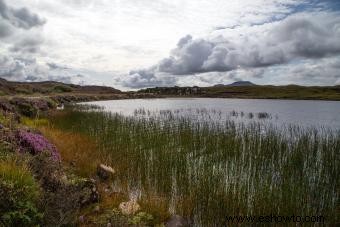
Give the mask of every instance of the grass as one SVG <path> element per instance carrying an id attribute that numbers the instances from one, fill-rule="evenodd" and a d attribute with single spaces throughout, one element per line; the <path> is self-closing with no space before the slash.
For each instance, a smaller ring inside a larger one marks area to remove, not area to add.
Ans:
<path id="1" fill-rule="evenodd" d="M 26 186 L 32 187 L 32 188 L 36 187 L 36 184 L 34 179 L 29 169 L 26 164 L 20 163 L 19 162 L 19 161 L 14 158 L 9 158 L 8 160 L 4 160 L 0 161 L 0 178 L 4 181 L 13 182 L 17 187 L 21 187 L 22 188 Z M 39 190 L 34 190 L 31 192 L 37 193 L 38 191 Z"/>
<path id="2" fill-rule="evenodd" d="M 183 96 L 206 97 L 231 98 L 266 99 L 276 99 L 321 100 L 340 100 L 340 86 L 314 86 L 306 87 L 308 86 L 288 85 L 284 86 L 262 85 L 256 85 L 252 86 L 217 86 L 196 88 L 199 89 L 195 92 L 193 87 L 160 87 L 143 89 L 137 92 L 142 93 L 148 93 L 160 95 L 167 97 L 168 96 Z"/>
<path id="3" fill-rule="evenodd" d="M 21 123 L 31 128 L 38 128 L 43 126 L 47 126 L 49 122 L 48 119 L 42 118 L 38 118 L 34 119 L 26 117 L 22 117 L 21 119 Z"/>
<path id="4" fill-rule="evenodd" d="M 53 144 L 55 144 L 62 158 L 62 161 L 70 166 L 74 166 L 76 173 L 83 177 L 91 177 L 96 171 L 97 166 L 102 163 L 110 165 L 111 161 L 110 157 L 104 153 L 98 153 L 96 152 L 98 149 L 96 145 L 96 141 L 88 136 L 77 133 L 70 132 L 66 133 L 64 131 L 46 126 L 38 128 Z"/>
<path id="5" fill-rule="evenodd" d="M 39 197 L 41 191 L 39 185 L 34 178 L 33 175 L 27 165 L 23 160 L 19 160 L 17 157 L 8 155 L 1 155 L 0 164 L 0 226 L 36 226 L 42 220 L 42 214 L 39 209 Z M 4 153 L 1 149 L 0 154 Z"/>
<path id="6" fill-rule="evenodd" d="M 318 86 L 310 87 L 300 86 L 296 85 L 278 86 L 265 85 L 263 86 L 242 86 L 232 87 L 228 86 L 214 87 L 203 88 L 204 96 L 215 97 L 240 98 L 249 98 L 272 99 L 294 99 L 317 100 L 340 100 L 340 86 L 326 87 L 316 87 Z"/>
<path id="7" fill-rule="evenodd" d="M 159 219 L 167 217 L 166 211 L 190 217 L 195 225 L 211 226 L 224 224 L 226 215 L 267 215 L 271 214 L 284 215 L 325 215 L 330 222 L 336 222 L 339 206 L 340 168 L 340 134 L 325 130 L 317 129 L 304 129 L 292 126 L 281 129 L 257 124 L 244 125 L 228 120 L 221 124 L 210 122 L 198 122 L 182 116 L 177 116 L 170 111 L 165 111 L 157 117 L 151 115 L 148 119 L 125 116 L 99 111 L 85 111 L 74 109 L 50 117 L 51 124 L 43 131 L 54 142 L 62 153 L 62 158 L 68 160 L 79 160 L 79 167 L 86 175 L 92 171 L 92 162 L 99 160 L 104 161 L 113 166 L 117 173 L 115 184 L 131 194 L 137 195 L 141 204 L 157 218 L 157 208 L 162 214 Z"/>

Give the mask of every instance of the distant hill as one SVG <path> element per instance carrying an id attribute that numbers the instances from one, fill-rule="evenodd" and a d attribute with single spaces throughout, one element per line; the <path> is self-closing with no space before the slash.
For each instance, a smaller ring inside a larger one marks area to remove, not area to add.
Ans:
<path id="1" fill-rule="evenodd" d="M 340 101 L 340 86 L 313 86 L 309 87 L 296 85 L 276 86 L 270 85 L 256 85 L 248 81 L 241 81 L 226 85 L 221 85 L 221 84 L 210 87 L 158 87 L 139 90 L 138 93 L 144 93 L 158 95 L 164 97 L 200 97 L 223 98 L 236 98 L 259 99 L 276 99 L 321 100 L 336 100 Z"/>
<path id="2" fill-rule="evenodd" d="M 100 95 L 109 97 L 110 96 L 121 96 L 127 98 L 139 98 L 162 97 L 201 97 L 224 98 L 237 98 L 260 99 L 294 99 L 317 100 L 335 100 L 340 101 L 340 86 L 310 86 L 310 87 L 295 85 L 278 86 L 268 85 L 256 85 L 248 81 L 238 81 L 228 85 L 217 85 L 210 87 L 199 87 L 195 86 L 191 87 L 159 87 L 142 89 L 136 92 L 122 92 L 111 87 L 99 86 L 83 86 L 52 81 L 38 82 L 13 82 L 0 78 L 0 96 L 11 96 L 15 95 L 36 96 L 72 95 L 78 96 L 82 95 L 86 95 L 90 97 L 94 97 Z"/>
<path id="3" fill-rule="evenodd" d="M 228 85 L 225 86 L 255 86 L 255 84 L 249 81 L 237 81 Z"/>
<path id="4" fill-rule="evenodd" d="M 336 100 L 340 101 L 340 86 L 305 86 L 293 85 L 279 86 L 267 85 L 239 86 L 227 86 L 217 86 L 202 88 L 202 93 L 204 97 L 234 98 L 265 99 L 278 99 L 317 100 Z"/>
<path id="5" fill-rule="evenodd" d="M 257 85 L 249 81 L 237 81 L 235 82 L 234 82 L 230 84 L 224 85 L 226 84 L 217 84 L 212 87 L 221 87 L 228 86 L 232 87 L 237 86 L 253 86 Z"/>
<path id="6" fill-rule="evenodd" d="M 0 96 L 9 95 L 35 95 L 37 94 L 46 95 L 64 93 L 92 94 L 117 94 L 122 92 L 111 87 L 99 86 L 83 86 L 58 82 L 51 81 L 37 82 L 16 82 L 8 81 L 0 77 Z"/>

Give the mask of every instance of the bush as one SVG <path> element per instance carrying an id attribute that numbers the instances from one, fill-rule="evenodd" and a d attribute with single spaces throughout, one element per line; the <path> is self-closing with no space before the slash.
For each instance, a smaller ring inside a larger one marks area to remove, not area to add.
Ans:
<path id="1" fill-rule="evenodd" d="M 61 92 L 59 93 L 68 92 L 72 92 L 72 88 L 71 88 L 67 86 L 61 85 L 57 85 L 59 86 L 55 86 L 54 89 L 56 92 Z"/>
<path id="2" fill-rule="evenodd" d="M 43 226 L 72 226 L 79 211 L 82 207 L 94 202 L 98 202 L 98 194 L 94 183 L 86 179 L 65 173 L 60 163 L 52 161 L 46 153 L 42 153 L 35 156 L 30 159 L 30 165 L 35 176 L 40 181 L 44 193 L 41 195 L 44 212 Z"/>
<path id="3" fill-rule="evenodd" d="M 24 102 L 22 103 L 18 103 L 18 107 L 19 113 L 20 113 L 25 116 L 29 117 L 33 117 L 37 116 L 38 112 L 38 109 L 33 106 L 33 105 L 29 103 Z"/>
<path id="4" fill-rule="evenodd" d="M 60 160 L 60 155 L 56 147 L 52 144 L 43 136 L 39 134 L 23 130 L 19 130 L 17 136 L 18 139 L 20 143 L 21 147 L 23 151 L 27 151 L 32 154 L 34 155 L 39 154 L 45 152 L 49 153 L 53 159 L 53 160 L 58 161 Z"/>
<path id="5" fill-rule="evenodd" d="M 26 165 L 22 163 L 18 163 L 18 161 L 12 158 L 8 160 L 0 160 L 0 223 L 5 226 L 37 226 L 41 222 L 43 215 L 39 211 L 38 205 L 40 192 L 39 186 Z"/>

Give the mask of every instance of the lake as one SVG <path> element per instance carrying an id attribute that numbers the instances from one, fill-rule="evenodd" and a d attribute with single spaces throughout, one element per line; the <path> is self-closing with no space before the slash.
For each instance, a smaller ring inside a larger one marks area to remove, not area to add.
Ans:
<path id="1" fill-rule="evenodd" d="M 108 111 L 122 114 L 126 116 L 131 116 L 140 114 L 146 111 L 154 115 L 166 110 L 170 110 L 183 115 L 188 115 L 195 117 L 200 109 L 200 113 L 206 113 L 211 116 L 216 120 L 222 121 L 228 118 L 238 121 L 247 122 L 257 121 L 262 122 L 269 122 L 279 126 L 292 124 L 304 127 L 320 127 L 329 128 L 335 130 L 340 130 L 340 101 L 323 101 L 301 100 L 276 100 L 254 99 L 233 99 L 211 98 L 164 98 L 162 99 L 139 99 L 117 100 L 90 102 L 85 104 L 93 104 L 102 107 Z M 258 113 L 269 113 L 268 117 L 259 117 Z"/>
<path id="2" fill-rule="evenodd" d="M 65 114 L 57 114 L 50 121 L 52 127 L 86 135 L 98 143 L 100 157 L 109 156 L 105 160 L 117 170 L 114 187 L 128 193 L 130 199 L 136 199 L 143 204 L 152 204 L 150 210 L 162 210 L 172 215 L 177 214 L 188 217 L 194 226 L 225 226 L 225 215 L 260 215 L 269 214 L 288 216 L 299 214 L 308 215 L 327 215 L 330 221 L 337 217 L 339 194 L 338 190 L 340 135 L 340 102 L 316 101 L 224 99 L 212 98 L 168 98 L 166 99 L 149 99 L 121 100 L 86 103 L 103 107 L 103 109 L 88 107 L 66 109 Z M 235 122 L 259 122 L 262 124 L 235 124 Z M 314 130 L 308 127 L 320 127 L 333 130 Z M 282 127 L 291 124 L 302 127 Z"/>

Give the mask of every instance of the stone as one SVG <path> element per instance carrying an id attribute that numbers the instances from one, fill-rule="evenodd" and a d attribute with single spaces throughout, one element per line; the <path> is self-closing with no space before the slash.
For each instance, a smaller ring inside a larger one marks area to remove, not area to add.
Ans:
<path id="1" fill-rule="evenodd" d="M 189 226 L 188 221 L 184 218 L 178 215 L 174 215 L 171 217 L 170 218 L 165 225 L 165 227 L 184 227 Z"/>
<path id="2" fill-rule="evenodd" d="M 111 167 L 103 164 L 99 164 L 101 165 L 98 165 L 97 170 L 97 175 L 101 178 L 99 179 L 106 180 L 107 180 L 115 174 L 115 170 Z"/>
<path id="3" fill-rule="evenodd" d="M 140 210 L 140 206 L 136 201 L 132 200 L 127 202 L 122 202 L 119 206 L 119 208 L 122 213 L 122 214 L 127 215 L 132 215 L 136 213 L 136 212 Z"/>

